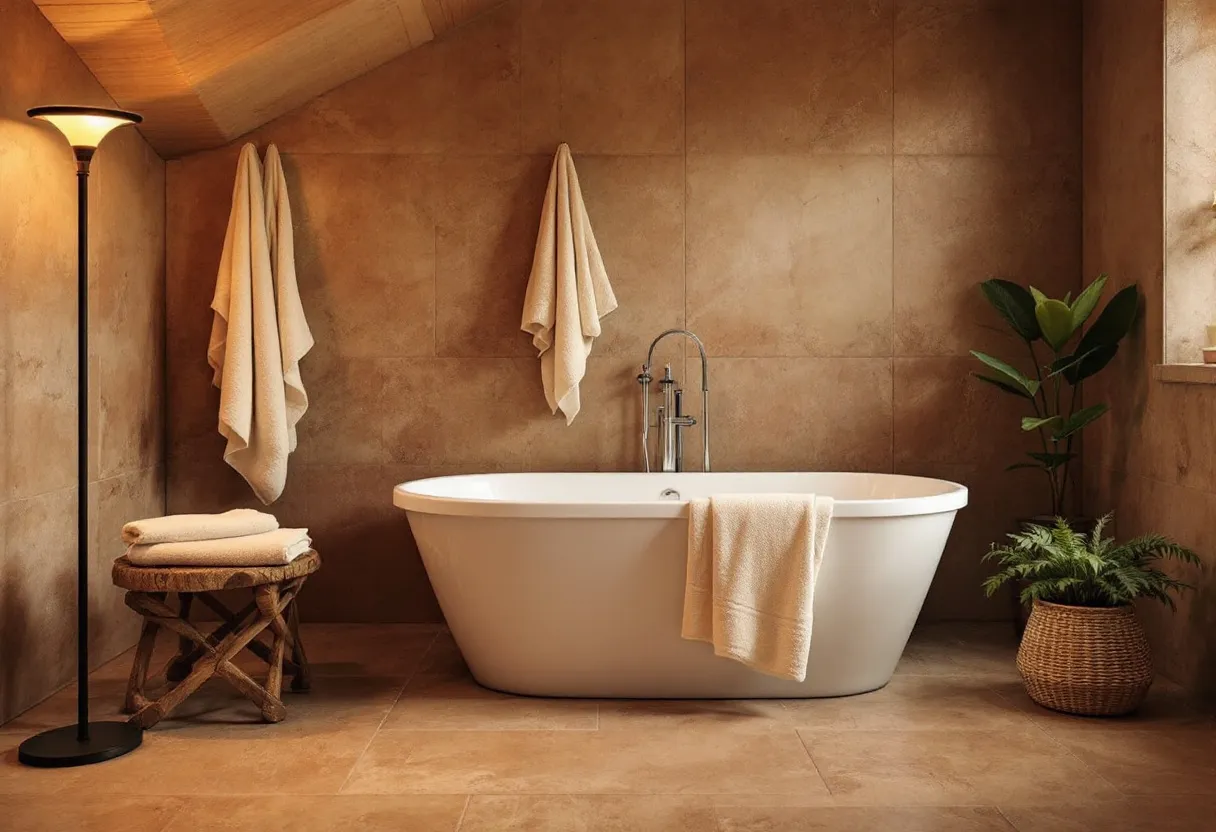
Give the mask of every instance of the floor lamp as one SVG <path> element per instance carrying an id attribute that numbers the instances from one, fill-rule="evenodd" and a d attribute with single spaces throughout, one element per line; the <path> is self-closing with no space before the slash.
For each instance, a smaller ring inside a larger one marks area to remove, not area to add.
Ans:
<path id="1" fill-rule="evenodd" d="M 78 499 L 77 653 L 78 719 L 76 724 L 45 731 L 24 741 L 19 748 L 19 761 L 27 765 L 43 767 L 62 767 L 91 764 L 115 758 L 137 748 L 142 740 L 141 728 L 118 721 L 90 722 L 88 698 L 88 448 L 88 251 L 87 234 L 89 165 L 99 143 L 113 128 L 141 122 L 141 116 L 124 111 L 74 106 L 46 106 L 29 109 L 28 116 L 50 122 L 67 138 L 74 150 L 77 167 L 78 216 L 78 319 L 77 323 Z"/>

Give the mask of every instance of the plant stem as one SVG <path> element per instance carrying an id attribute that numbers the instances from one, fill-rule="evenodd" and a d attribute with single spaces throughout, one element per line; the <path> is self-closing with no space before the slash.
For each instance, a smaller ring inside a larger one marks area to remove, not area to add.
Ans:
<path id="1" fill-rule="evenodd" d="M 1072 465 L 1071 459 L 1065 463 L 1064 468 L 1062 487 L 1060 495 L 1061 505 L 1063 507 L 1066 496 L 1070 470 Z M 1078 383 L 1072 387 L 1072 394 L 1069 415 L 1070 419 L 1075 411 L 1076 413 L 1080 391 L 1080 384 Z M 1074 433 L 1067 438 L 1065 452 L 1071 454 L 1073 445 L 1073 439 L 1076 434 Z"/>
<path id="2" fill-rule="evenodd" d="M 1051 415 L 1049 405 L 1049 400 L 1044 389 L 1042 372 L 1031 341 L 1026 341 L 1038 383 L 1036 393 L 1031 399 L 1036 418 L 1041 419 Z M 1045 462 L 1044 470 L 1049 479 L 1050 491 L 1053 513 L 1059 501 L 1056 474 Z M 1036 431 L 1039 436 L 1043 453 L 1049 454 L 1047 434 L 1044 427 L 1040 426 Z M 1042 410 L 1040 410 L 1037 395 L 1042 395 Z"/>

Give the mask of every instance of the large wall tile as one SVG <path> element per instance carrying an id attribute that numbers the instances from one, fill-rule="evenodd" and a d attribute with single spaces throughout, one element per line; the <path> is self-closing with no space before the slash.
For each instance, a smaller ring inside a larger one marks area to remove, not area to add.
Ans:
<path id="1" fill-rule="evenodd" d="M 125 591 L 114 586 L 111 577 L 112 562 L 124 554 L 126 547 L 120 536 L 124 523 L 140 518 L 161 516 L 165 513 L 165 470 L 162 464 L 147 469 L 131 471 L 99 482 L 90 487 L 92 540 L 89 595 L 90 613 L 90 657 L 96 666 L 128 649 L 139 635 L 141 617 L 125 605 Z"/>
<path id="2" fill-rule="evenodd" d="M 74 223 L 75 180 L 70 155 L 55 132 L 22 125 L 21 131 L 5 127 L 0 135 L 6 149 L 0 163 L 6 189 L 15 189 L 15 199 L 0 199 L 0 215 L 9 236 L 0 250 L 3 285 L 2 313 L 6 319 L 7 384 L 5 391 L 8 431 L 3 439 L 9 489 L 5 499 L 31 496 L 72 485 L 75 481 L 75 455 L 46 453 L 46 449 L 74 447 L 76 428 L 75 322 L 76 314 L 75 232 Z"/>
<path id="3" fill-rule="evenodd" d="M 437 354 L 447 356 L 522 356 L 534 354 L 528 336 L 520 330 L 521 312 L 533 255 L 550 163 L 542 156 L 491 156 L 482 157 L 447 157 L 439 164 L 435 207 L 437 227 L 436 258 Z"/>
<path id="4" fill-rule="evenodd" d="M 308 520 L 314 546 L 322 555 L 324 568 L 310 579 L 307 590 L 301 597 L 303 615 L 310 619 L 374 622 L 423 622 L 437 620 L 441 616 L 404 512 L 392 504 L 392 488 L 399 483 L 443 473 L 437 469 L 396 465 L 382 466 L 325 466 L 311 466 L 301 473 L 308 507 Z"/>
<path id="5" fill-rule="evenodd" d="M 894 143 L 896 153 L 958 154 L 1039 151 L 1074 154 L 1079 151 L 1080 89 L 1080 3 L 1073 0 L 896 0 Z"/>
<path id="6" fill-rule="evenodd" d="M 1142 478 L 1139 482 L 1138 499 L 1131 515 L 1125 510 L 1116 521 L 1120 535 L 1163 533 L 1195 551 L 1203 564 L 1202 569 L 1168 562 L 1162 568 L 1196 588 L 1192 591 L 1178 594 L 1176 612 L 1154 602 L 1142 602 L 1138 609 L 1149 631 L 1157 664 L 1194 690 L 1208 694 L 1216 693 L 1216 670 L 1212 662 L 1216 656 L 1212 636 L 1216 626 L 1216 534 L 1210 519 L 1216 511 L 1216 494 Z"/>
<path id="7" fill-rule="evenodd" d="M 921 615 L 921 620 L 1007 620 L 1012 617 L 1013 603 L 1010 591 L 1005 590 L 988 599 L 982 589 L 983 580 L 996 571 L 994 564 L 982 560 L 992 544 L 1005 541 L 1004 535 L 1017 529 L 1020 521 L 1042 511 L 1047 489 L 1045 477 L 1038 472 L 1026 471 L 1004 472 L 1001 465 L 896 462 L 896 472 L 957 482 L 968 488 L 968 503 L 957 515 Z"/>
<path id="8" fill-rule="evenodd" d="M 790 152 L 889 153 L 891 149 L 892 88 L 892 0 L 838 1 L 834 0 L 763 0 L 743 4 L 729 0 L 697 0 L 688 3 L 688 145 L 691 152 L 728 153 L 786 153 Z"/>
<path id="9" fill-rule="evenodd" d="M 559 16 L 562 28 L 560 123 L 563 137 L 577 153 L 679 153 L 684 149 L 684 4 L 681 0 L 576 0 L 566 2 Z"/>
<path id="10" fill-rule="evenodd" d="M 135 131 L 124 130 L 108 138 L 104 153 L 99 153 L 91 177 L 91 210 L 99 217 L 122 217 L 122 223 L 101 223 L 90 239 L 95 311 L 92 346 L 99 370 L 96 380 L 98 438 L 93 449 L 100 463 L 95 475 L 103 478 L 148 467 L 148 462 L 159 461 L 163 442 L 164 315 L 165 269 L 165 165 Z"/>
<path id="11" fill-rule="evenodd" d="M 291 460 L 297 463 L 379 463 L 388 461 L 389 456 L 382 438 L 381 427 L 391 416 L 384 410 L 389 401 L 386 391 L 388 369 L 396 359 L 347 359 L 327 358 L 322 354 L 313 358 L 301 372 L 305 387 L 316 392 L 310 398 L 309 409 L 297 424 L 298 444 Z"/>
<path id="12" fill-rule="evenodd" d="M 260 141 L 275 141 L 283 152 L 346 153 L 508 153 L 520 150 L 520 107 L 519 2 L 512 0 L 461 28 L 459 32 L 424 45 L 312 101 L 255 132 Z"/>
<path id="13" fill-rule="evenodd" d="M 976 284 L 995 276 L 1035 286 L 1056 298 L 1076 289 L 1080 267 L 1079 179 L 1075 164 L 1057 157 L 896 157 L 894 169 L 894 232 L 895 236 L 894 301 L 896 355 L 964 355 L 973 348 L 1013 357 L 1025 350 L 983 298 Z"/>
<path id="14" fill-rule="evenodd" d="M 581 412 L 569 427 L 561 415 L 551 415 L 545 400 L 538 361 L 531 358 L 406 360 L 385 362 L 384 441 L 391 460 L 415 466 L 478 466 L 492 470 L 636 470 L 639 466 L 640 392 L 635 378 L 645 353 L 635 357 L 591 357 L 580 391 Z M 670 344 L 655 357 L 656 366 L 681 360 L 678 345 Z"/>
<path id="15" fill-rule="evenodd" d="M 894 415 L 894 452 L 897 465 L 925 463 L 980 464 L 998 467 L 1022 460 L 1020 450 L 1036 450 L 1036 435 L 1021 432 L 1020 420 L 1023 415 L 1032 415 L 1027 402 L 971 377 L 970 373 L 984 369 L 979 362 L 969 357 L 946 357 L 942 358 L 895 358 L 894 363 L 895 406 Z"/>
<path id="16" fill-rule="evenodd" d="M 693 156 L 688 165 L 688 323 L 716 356 L 877 356 L 890 354 L 892 257 L 891 162 L 885 158 L 847 157 L 741 157 Z"/>
<path id="17" fill-rule="evenodd" d="M 219 393 L 212 386 L 213 373 L 206 359 L 214 313 L 210 310 L 229 217 L 240 145 L 172 161 L 166 165 L 166 317 L 166 348 L 167 442 L 170 452 L 186 443 L 216 431 Z"/>
<path id="18" fill-rule="evenodd" d="M 891 470 L 892 384 L 890 359 L 725 358 L 713 360 L 711 370 L 711 403 L 712 463 L 715 470 L 774 471 L 863 471 L 882 472 Z M 692 393 L 693 413 L 699 416 L 699 397 Z M 695 384 L 686 384 L 686 389 L 695 390 Z"/>
<path id="19" fill-rule="evenodd" d="M 676 156 L 632 157 L 581 156 L 576 165 L 593 227 L 618 304 L 618 309 L 602 321 L 602 334 L 595 342 L 593 355 L 627 354 L 636 358 L 661 331 L 684 325 L 685 297 L 684 255 L 684 158 Z"/>
<path id="20" fill-rule="evenodd" d="M 0 564 L 0 655 L 0 723 L 11 718 L 48 695 L 69 679 L 75 665 L 76 502 L 75 489 L 67 488 L 0 506 L 0 519 L 4 519 L 4 557 Z"/>
<path id="21" fill-rule="evenodd" d="M 292 209 L 296 235 L 297 273 L 302 303 L 320 351 L 359 358 L 435 354 L 436 223 L 432 206 L 434 163 L 414 157 L 348 154 L 289 155 L 285 161 L 293 194 Z"/>

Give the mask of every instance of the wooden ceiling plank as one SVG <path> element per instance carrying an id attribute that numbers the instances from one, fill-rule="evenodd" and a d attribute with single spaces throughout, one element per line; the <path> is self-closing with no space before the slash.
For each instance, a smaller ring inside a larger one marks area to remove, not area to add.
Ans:
<path id="1" fill-rule="evenodd" d="M 309 100 L 433 39 L 502 2 L 498 0 L 33 0 L 118 104 L 146 116 L 140 129 L 159 153 L 170 157 L 223 144 Z"/>
<path id="2" fill-rule="evenodd" d="M 416 48 L 433 39 L 435 35 L 434 31 L 422 0 L 395 0 L 401 16 L 410 42 L 410 48 Z"/>
<path id="3" fill-rule="evenodd" d="M 255 128 L 297 106 L 406 52 L 410 42 L 395 3 L 384 0 L 351 0 L 237 58 L 217 74 L 195 82 L 195 89 L 222 129 L 231 139 Z"/>
<path id="4" fill-rule="evenodd" d="M 138 112 L 145 118 L 139 129 L 157 151 L 165 155 L 177 155 L 199 142 L 218 142 L 223 135 L 182 72 L 173 53 L 168 47 L 155 17 L 146 2 L 112 3 L 52 4 L 41 9 L 44 15 L 72 47 L 119 106 Z"/>

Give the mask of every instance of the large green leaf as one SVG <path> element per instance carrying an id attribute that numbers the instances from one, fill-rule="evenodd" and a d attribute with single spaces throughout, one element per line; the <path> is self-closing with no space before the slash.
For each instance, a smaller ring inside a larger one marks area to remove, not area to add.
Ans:
<path id="1" fill-rule="evenodd" d="M 1096 307 L 1108 279 L 1108 275 L 1102 274 L 1083 290 L 1071 306 L 1072 319 L 1074 331 L 1081 327 Z"/>
<path id="2" fill-rule="evenodd" d="M 972 349 L 971 354 L 986 365 L 998 373 L 998 377 L 1004 380 L 1009 384 L 1021 389 L 1029 397 L 1033 397 L 1038 390 L 1040 383 L 1029 378 L 1012 366 L 1002 360 Z"/>
<path id="3" fill-rule="evenodd" d="M 1086 352 L 1076 364 L 1064 370 L 1065 378 L 1071 385 L 1075 385 L 1095 374 L 1105 367 L 1113 358 L 1119 349 L 1117 343 L 1096 347 Z"/>
<path id="4" fill-rule="evenodd" d="M 991 279 L 979 283 L 980 290 L 988 301 L 1020 337 L 1029 342 L 1036 340 L 1042 335 L 1034 312 L 1035 304 L 1033 297 L 1027 289 L 1018 284 L 1003 279 Z"/>
<path id="5" fill-rule="evenodd" d="M 1138 288 L 1133 284 L 1121 290 L 1112 297 L 1093 324 L 1085 331 L 1078 345 L 1077 353 L 1081 354 L 1096 348 L 1117 345 L 1130 331 L 1135 321 L 1140 302 Z"/>
<path id="6" fill-rule="evenodd" d="M 1035 312 L 1043 337 L 1054 350 L 1059 351 L 1075 332 L 1072 313 L 1068 305 L 1063 301 L 1047 298 L 1035 304 Z"/>
<path id="7" fill-rule="evenodd" d="M 1061 441 L 1075 433 L 1105 413 L 1109 408 L 1107 404 L 1100 403 L 1078 410 L 1071 414 L 1069 418 L 1065 420 L 1057 432 L 1053 436 L 1053 441 Z"/>
<path id="8" fill-rule="evenodd" d="M 1021 388 L 1003 380 L 984 375 L 977 373 L 971 373 L 975 378 L 997 387 L 1004 391 L 1023 398 L 1030 399 L 1034 397 Z"/>
<path id="9" fill-rule="evenodd" d="M 1021 421 L 1021 426 L 1023 431 L 1031 431 L 1046 427 L 1052 427 L 1056 425 L 1063 425 L 1063 421 L 1060 416 L 1051 416 L 1046 418 L 1032 417 L 1023 417 Z"/>
<path id="10" fill-rule="evenodd" d="M 1049 297 L 1035 287 L 1030 285 L 1029 290 L 1036 305 L 1050 299 Z"/>

